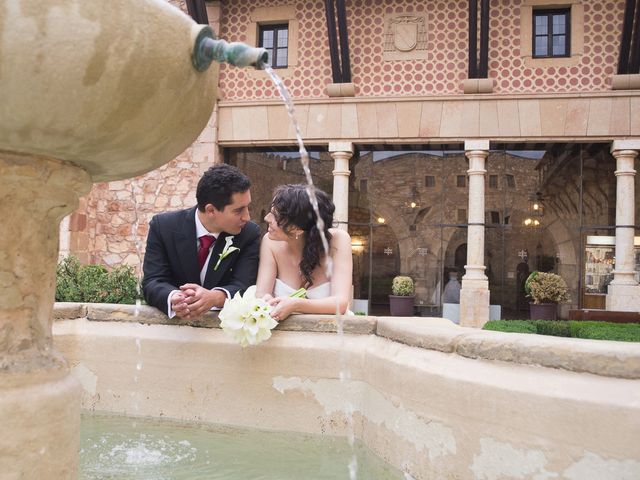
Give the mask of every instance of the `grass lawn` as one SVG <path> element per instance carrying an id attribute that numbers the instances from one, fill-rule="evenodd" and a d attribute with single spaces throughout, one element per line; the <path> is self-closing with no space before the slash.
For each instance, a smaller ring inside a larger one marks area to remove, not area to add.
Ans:
<path id="1" fill-rule="evenodd" d="M 494 320 L 486 323 L 483 329 L 496 331 L 520 333 L 528 333 L 566 337 L 621 341 L 634 342 L 640 342 L 640 323 L 615 323 L 595 321 L 556 321 L 534 320 Z"/>

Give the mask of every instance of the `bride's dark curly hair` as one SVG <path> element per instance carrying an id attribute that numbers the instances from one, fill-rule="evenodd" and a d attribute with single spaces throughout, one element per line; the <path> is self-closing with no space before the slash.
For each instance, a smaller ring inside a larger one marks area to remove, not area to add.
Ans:
<path id="1" fill-rule="evenodd" d="M 316 188 L 301 184 L 289 184 L 276 187 L 271 205 L 271 210 L 279 227 L 288 234 L 294 228 L 302 229 L 305 233 L 305 240 L 299 269 L 305 281 L 305 287 L 312 285 L 312 272 L 320 263 L 322 258 L 325 253 L 320 232 L 317 225 L 317 217 L 310 200 L 308 190 L 317 200 L 319 213 L 324 225 L 323 230 L 328 243 L 332 237 L 329 230 L 332 226 L 335 207 L 330 197 L 324 192 Z"/>

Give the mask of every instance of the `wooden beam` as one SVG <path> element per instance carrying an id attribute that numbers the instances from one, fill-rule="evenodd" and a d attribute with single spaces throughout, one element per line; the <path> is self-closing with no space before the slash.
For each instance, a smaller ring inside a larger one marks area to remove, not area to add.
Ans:
<path id="1" fill-rule="evenodd" d="M 196 4 L 198 15 L 198 23 L 201 24 L 207 25 L 209 24 L 207 11 L 206 7 L 205 0 L 196 0 Z"/>
<path id="2" fill-rule="evenodd" d="M 342 82 L 347 83 L 351 82 L 350 61 L 348 36 L 347 27 L 346 12 L 344 0 L 336 0 L 338 27 L 340 47 Z"/>
<path id="3" fill-rule="evenodd" d="M 626 0 L 624 15 L 623 26 L 620 43 L 620 48 L 617 73 L 620 74 L 627 74 L 629 71 L 629 56 L 632 34 L 634 18 L 634 13 L 636 9 L 636 4 L 637 0 Z"/>
<path id="4" fill-rule="evenodd" d="M 208 24 L 208 17 L 206 9 L 205 0 L 187 0 L 185 1 L 188 13 L 196 23 L 201 24 Z"/>
<path id="5" fill-rule="evenodd" d="M 478 78 L 488 78 L 488 58 L 489 36 L 489 14 L 490 4 L 489 0 L 481 0 L 481 17 L 480 40 L 480 56 Z"/>
<path id="6" fill-rule="evenodd" d="M 325 0 L 325 10 L 328 32 L 328 36 L 333 83 L 342 83 L 342 73 L 340 65 L 336 27 L 334 4 L 333 0 Z"/>
<path id="7" fill-rule="evenodd" d="M 197 13 L 196 0 L 187 0 L 185 1 L 186 5 L 188 14 L 195 20 L 193 21 L 197 21 L 196 19 Z"/>
<path id="8" fill-rule="evenodd" d="M 468 54 L 469 52 L 468 78 L 471 79 L 477 78 L 477 0 L 469 0 L 469 35 Z"/>
<path id="9" fill-rule="evenodd" d="M 629 69 L 628 73 L 635 74 L 640 73 L 640 7 L 638 6 L 636 0 L 635 16 L 631 46 L 631 52 L 629 62 Z"/>

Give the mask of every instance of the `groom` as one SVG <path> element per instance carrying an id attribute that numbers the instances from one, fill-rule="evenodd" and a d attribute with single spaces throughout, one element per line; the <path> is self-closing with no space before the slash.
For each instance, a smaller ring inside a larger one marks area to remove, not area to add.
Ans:
<path id="1" fill-rule="evenodd" d="M 175 316 L 187 319 L 200 316 L 215 307 L 222 307 L 227 298 L 255 283 L 258 264 L 260 233 L 258 225 L 250 221 L 249 206 L 251 200 L 249 179 L 235 167 L 225 164 L 219 164 L 206 171 L 198 183 L 196 194 L 197 206 L 189 209 L 155 215 L 151 220 L 143 266 L 144 276 L 142 283 L 144 297 L 147 303 L 166 313 L 171 318 Z"/>

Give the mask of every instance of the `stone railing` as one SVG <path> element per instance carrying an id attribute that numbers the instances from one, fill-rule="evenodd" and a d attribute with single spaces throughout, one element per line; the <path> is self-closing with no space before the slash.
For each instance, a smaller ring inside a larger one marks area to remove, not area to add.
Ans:
<path id="1" fill-rule="evenodd" d="M 343 333 L 358 335 L 374 335 L 413 347 L 453 354 L 472 359 L 507 362 L 525 365 L 534 365 L 605 376 L 640 380 L 640 345 L 635 343 L 565 338 L 539 335 L 496 332 L 460 327 L 446 319 L 422 317 L 398 317 L 344 316 L 343 321 Z M 177 317 L 171 319 L 153 307 L 128 305 L 102 304 L 56 303 L 54 309 L 54 320 L 64 320 L 84 318 L 90 321 L 113 322 L 135 322 L 143 324 L 176 325 L 219 329 L 218 314 L 213 312 L 197 319 L 183 320 Z M 336 333 L 339 327 L 334 315 L 292 315 L 276 327 L 277 331 Z"/>

